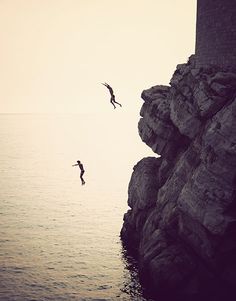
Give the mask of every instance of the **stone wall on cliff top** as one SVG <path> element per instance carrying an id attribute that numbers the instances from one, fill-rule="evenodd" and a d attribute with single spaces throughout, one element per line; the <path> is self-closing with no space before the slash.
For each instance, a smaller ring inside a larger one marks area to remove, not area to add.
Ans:
<path id="1" fill-rule="evenodd" d="M 144 91 L 142 95 L 144 102 L 140 113 L 142 117 L 139 122 L 138 127 L 141 138 L 155 153 L 160 154 L 160 158 L 149 157 L 141 160 L 135 167 L 129 184 L 128 197 L 128 204 L 131 209 L 125 214 L 121 237 L 127 248 L 134 251 L 137 255 L 142 279 L 157 293 L 198 294 L 213 290 L 220 286 L 229 289 L 236 287 L 236 133 L 236 74 L 231 72 L 225 72 L 214 67 L 196 68 L 194 56 L 191 56 L 187 64 L 178 65 L 169 86 L 156 86 Z"/>

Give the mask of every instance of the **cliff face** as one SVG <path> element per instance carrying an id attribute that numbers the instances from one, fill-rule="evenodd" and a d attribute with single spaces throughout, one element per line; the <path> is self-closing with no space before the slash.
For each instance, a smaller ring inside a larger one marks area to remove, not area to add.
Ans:
<path id="1" fill-rule="evenodd" d="M 219 70 L 215 67 L 196 68 L 193 55 L 187 64 L 178 65 L 169 86 L 156 86 L 144 91 L 142 95 L 144 102 L 138 127 L 141 139 L 162 157 L 158 158 L 147 157 L 141 160 L 135 167 L 130 181 L 128 195 L 128 204 L 131 209 L 125 214 L 121 237 L 126 246 L 136 252 L 140 267 L 140 273 L 144 282 L 157 294 L 172 292 L 174 294 L 196 295 L 217 292 L 217 287 L 224 288 L 228 291 L 236 287 L 236 171 L 236 74 Z"/>

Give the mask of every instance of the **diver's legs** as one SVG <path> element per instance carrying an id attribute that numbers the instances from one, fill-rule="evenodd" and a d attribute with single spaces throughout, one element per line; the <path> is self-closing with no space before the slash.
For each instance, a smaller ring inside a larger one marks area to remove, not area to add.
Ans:
<path id="1" fill-rule="evenodd" d="M 114 100 L 114 102 L 120 106 L 121 108 L 122 106 L 122 105 Z"/>
<path id="2" fill-rule="evenodd" d="M 80 175 L 80 177 L 82 185 L 86 184 L 85 183 L 84 179 L 83 178 L 84 171 L 82 171 Z"/>
<path id="3" fill-rule="evenodd" d="M 114 103 L 114 99 L 113 101 L 112 97 L 110 101 L 114 108 L 115 110 L 116 107 Z"/>

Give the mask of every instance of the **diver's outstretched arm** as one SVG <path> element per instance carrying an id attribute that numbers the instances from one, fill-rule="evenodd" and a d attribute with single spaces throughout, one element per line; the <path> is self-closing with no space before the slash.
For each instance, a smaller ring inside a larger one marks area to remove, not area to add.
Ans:
<path id="1" fill-rule="evenodd" d="M 113 95 L 113 90 L 110 85 L 106 83 L 102 83 L 103 85 L 109 89 L 111 95 L 112 93 Z"/>
<path id="2" fill-rule="evenodd" d="M 108 88 L 109 85 L 107 83 L 103 83 L 101 84 Z"/>
<path id="3" fill-rule="evenodd" d="M 109 84 L 106 83 L 106 82 L 101 84 L 105 85 L 103 86 L 110 87 Z"/>

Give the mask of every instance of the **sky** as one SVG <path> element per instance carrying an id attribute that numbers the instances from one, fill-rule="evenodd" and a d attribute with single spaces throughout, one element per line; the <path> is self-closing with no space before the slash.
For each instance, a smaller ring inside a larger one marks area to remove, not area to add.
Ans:
<path id="1" fill-rule="evenodd" d="M 0 113 L 80 113 L 89 114 L 96 113 L 101 114 L 110 112 L 113 108 L 109 102 L 109 91 L 100 83 L 107 82 L 113 87 L 118 102 L 122 103 L 123 109 L 130 114 L 138 114 L 142 103 L 140 96 L 143 90 L 159 84 L 168 84 L 177 64 L 184 63 L 194 51 L 195 45 L 196 1 L 192 0 L 43 0 L 0 0 Z"/>

